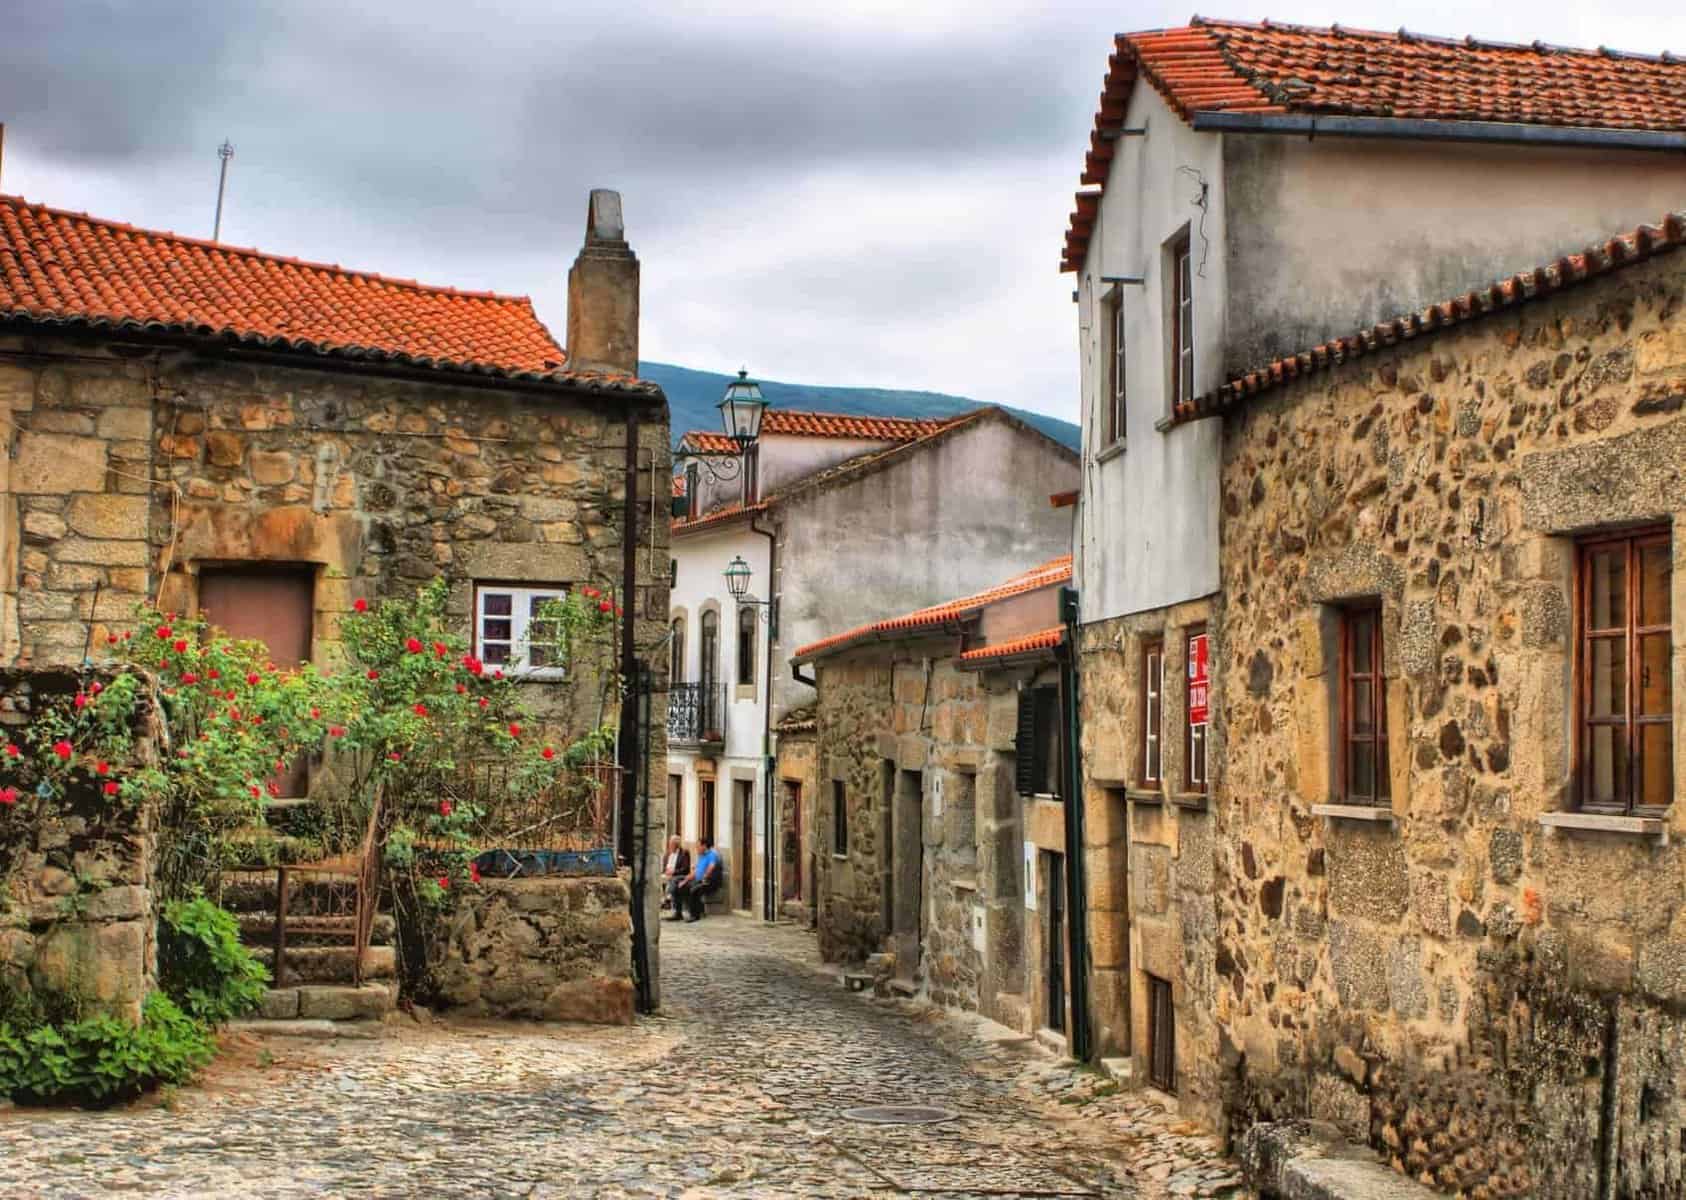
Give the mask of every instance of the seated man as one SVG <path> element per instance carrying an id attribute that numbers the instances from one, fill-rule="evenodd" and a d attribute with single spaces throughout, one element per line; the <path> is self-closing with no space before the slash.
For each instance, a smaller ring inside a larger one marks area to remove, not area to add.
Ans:
<path id="1" fill-rule="evenodd" d="M 684 846 L 681 838 L 676 835 L 669 838 L 667 855 L 663 864 L 663 907 L 671 910 L 672 915 L 666 919 L 677 920 L 681 915 L 681 910 L 676 898 L 676 890 L 682 881 L 689 876 L 691 865 L 691 856 Z"/>
<path id="2" fill-rule="evenodd" d="M 684 918 L 688 923 L 700 920 L 704 912 L 705 897 L 719 889 L 722 881 L 722 862 L 710 836 L 699 838 L 700 853 L 690 874 L 674 888 L 675 905 L 686 909 Z"/>

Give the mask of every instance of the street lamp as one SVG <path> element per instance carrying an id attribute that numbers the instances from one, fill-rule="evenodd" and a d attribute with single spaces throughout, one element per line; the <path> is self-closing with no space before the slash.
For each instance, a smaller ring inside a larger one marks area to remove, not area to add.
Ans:
<path id="1" fill-rule="evenodd" d="M 738 478 L 742 472 L 745 455 L 757 441 L 767 404 L 756 381 L 749 377 L 746 369 L 740 369 L 737 378 L 731 381 L 718 405 L 725 437 L 734 445 L 732 450 L 712 450 L 684 447 L 680 456 L 683 460 L 696 462 L 718 483 Z"/>
<path id="2" fill-rule="evenodd" d="M 773 636 L 777 636 L 776 616 L 777 612 L 777 597 L 764 601 L 747 598 L 752 569 L 741 556 L 735 556 L 723 574 L 730 594 L 739 607 L 756 607 L 762 609 L 760 616 L 768 625 Z"/>

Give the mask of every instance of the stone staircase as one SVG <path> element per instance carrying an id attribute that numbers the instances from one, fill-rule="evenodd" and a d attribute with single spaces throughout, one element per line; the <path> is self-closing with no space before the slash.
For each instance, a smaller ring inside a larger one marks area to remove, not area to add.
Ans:
<path id="1" fill-rule="evenodd" d="M 378 1019 L 394 1008 L 397 992 L 397 968 L 393 918 L 377 911 L 371 921 L 369 939 L 358 971 L 358 903 L 360 863 L 349 861 L 231 870 L 224 875 L 222 903 L 239 922 L 242 940 L 271 972 L 272 985 L 258 1016 L 273 1021 L 339 1021 Z"/>

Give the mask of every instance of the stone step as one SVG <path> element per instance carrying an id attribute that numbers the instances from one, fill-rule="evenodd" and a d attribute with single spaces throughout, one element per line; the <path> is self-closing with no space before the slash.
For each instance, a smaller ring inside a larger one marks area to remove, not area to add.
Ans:
<path id="1" fill-rule="evenodd" d="M 344 1021 L 377 1020 L 394 1010 L 396 1003 L 396 986 L 385 982 L 370 982 L 360 987 L 328 985 L 310 985 L 270 989 L 256 1016 L 261 1021 Z"/>
<path id="2" fill-rule="evenodd" d="M 276 986 L 282 988 L 321 983 L 349 983 L 355 974 L 355 948 L 350 946 L 312 946 L 286 947 L 281 978 L 272 980 Z M 393 946 L 368 946 L 364 967 L 365 981 L 396 978 L 396 951 Z M 273 946 L 251 946 L 254 957 L 273 970 L 274 953 Z"/>

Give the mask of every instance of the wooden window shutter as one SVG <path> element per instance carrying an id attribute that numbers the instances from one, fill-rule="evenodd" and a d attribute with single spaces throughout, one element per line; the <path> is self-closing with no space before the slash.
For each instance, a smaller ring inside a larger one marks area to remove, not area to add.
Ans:
<path id="1" fill-rule="evenodd" d="M 1016 790 L 1021 795 L 1033 795 L 1037 790 L 1037 784 L 1045 772 L 1038 772 L 1037 758 L 1040 752 L 1037 725 L 1038 695 L 1035 689 L 1024 688 L 1018 694 L 1017 730 L 1015 747 L 1016 763 Z"/>

